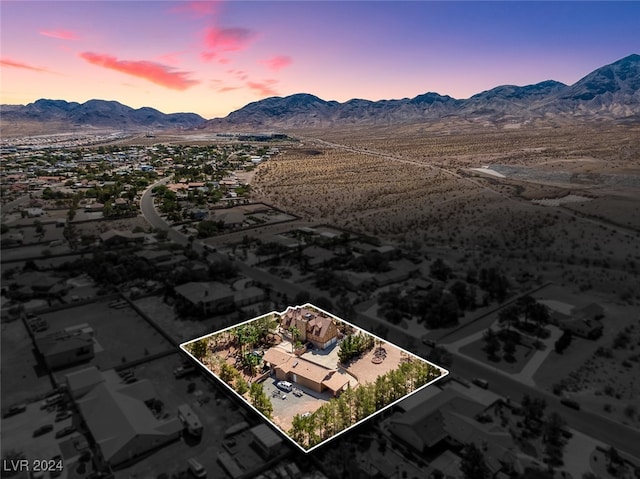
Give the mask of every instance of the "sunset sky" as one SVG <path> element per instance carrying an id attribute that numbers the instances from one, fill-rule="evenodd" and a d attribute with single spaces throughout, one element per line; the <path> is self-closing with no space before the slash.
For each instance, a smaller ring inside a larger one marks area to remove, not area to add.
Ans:
<path id="1" fill-rule="evenodd" d="M 0 72 L 1 104 L 25 104 L 43 98 L 82 102 L 93 98 L 115 100 L 132 107 L 152 106 L 163 112 L 196 112 L 207 118 L 222 117 L 254 100 L 303 92 L 342 102 L 356 97 L 373 100 L 411 97 L 431 91 L 461 99 L 502 84 L 524 85 L 552 79 L 571 84 L 598 67 L 640 51 L 640 2 L 549 2 L 297 1 L 83 1 L 9 1 L 1 0 Z"/>

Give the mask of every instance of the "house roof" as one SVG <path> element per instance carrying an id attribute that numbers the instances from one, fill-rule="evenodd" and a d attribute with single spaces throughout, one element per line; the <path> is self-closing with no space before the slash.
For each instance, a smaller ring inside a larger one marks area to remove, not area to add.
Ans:
<path id="1" fill-rule="evenodd" d="M 174 435 L 182 429 L 182 423 L 175 417 L 167 421 L 160 421 L 155 418 L 149 408 L 144 404 L 144 400 L 151 399 L 156 395 L 152 384 L 145 379 L 129 385 L 108 385 L 104 383 L 98 384 L 86 395 L 77 402 L 85 421 L 95 440 L 100 446 L 104 459 L 109 461 L 131 441 L 136 437 L 144 435 L 155 436 Z"/>
<path id="2" fill-rule="evenodd" d="M 105 379 L 100 371 L 94 366 L 70 373 L 65 376 L 67 384 L 72 395 L 76 392 L 95 385 L 105 381 Z"/>
<path id="3" fill-rule="evenodd" d="M 233 298 L 233 291 L 228 285 L 218 282 L 191 282 L 175 287 L 175 292 L 194 304 L 203 303 L 203 304 L 212 303 L 230 298 Z"/>
<path id="4" fill-rule="evenodd" d="M 337 372 L 332 373 L 330 377 L 321 382 L 323 385 L 332 391 L 337 392 L 344 388 L 350 381 L 348 375 L 335 371 Z"/>
<path id="5" fill-rule="evenodd" d="M 321 383 L 334 371 L 301 358 L 298 358 L 294 356 L 290 356 L 286 362 L 279 365 L 275 368 L 281 370 L 286 374 L 295 374 L 310 380 L 316 383 Z"/>
<path id="6" fill-rule="evenodd" d="M 314 318 L 309 320 L 307 324 L 307 333 L 317 337 L 324 337 L 327 333 L 330 327 L 333 323 L 331 319 L 327 317 L 315 316 Z"/>
<path id="7" fill-rule="evenodd" d="M 563 316 L 571 316 L 574 306 L 570 304 L 555 300 L 547 299 L 538 300 L 538 302 L 546 306 L 550 309 L 552 313 L 558 313 Z"/>
<path id="8" fill-rule="evenodd" d="M 28 271 L 17 276 L 9 283 L 17 284 L 21 286 L 31 287 L 33 289 L 47 290 L 51 288 L 56 284 L 61 282 L 62 279 L 43 272 L 33 271 Z"/>
<path id="9" fill-rule="evenodd" d="M 240 301 L 252 299 L 259 300 L 265 296 L 265 292 L 260 288 L 255 286 L 251 286 L 251 287 L 235 292 L 234 297 L 236 301 Z"/>
<path id="10" fill-rule="evenodd" d="M 331 318 L 319 315 L 318 313 L 310 309 L 302 307 L 298 307 L 294 308 L 289 308 L 282 317 L 282 325 L 289 328 L 294 320 L 305 320 L 307 324 L 307 333 L 316 336 L 323 337 L 330 326 L 333 322 Z"/>
<path id="11" fill-rule="evenodd" d="M 37 338 L 38 349 L 43 356 L 51 356 L 69 351 L 73 351 L 80 348 L 89 346 L 93 347 L 93 339 L 89 334 L 82 332 L 71 332 L 59 331 Z"/>
<path id="12" fill-rule="evenodd" d="M 145 233 L 134 233 L 127 231 L 122 231 L 111 229 L 101 234 L 100 237 L 101 241 L 106 242 L 113 239 L 131 240 L 142 239 L 145 237 Z"/>
<path id="13" fill-rule="evenodd" d="M 214 220 L 219 220 L 223 221 L 225 225 L 240 224 L 244 222 L 245 218 L 244 213 L 229 212 L 227 213 L 223 213 L 215 215 Z"/>
<path id="14" fill-rule="evenodd" d="M 268 449 L 279 445 L 282 441 L 281 437 L 265 424 L 261 424 L 256 426 L 250 430 L 253 435 L 258 442 Z"/>
<path id="15" fill-rule="evenodd" d="M 307 256 L 310 258 L 308 262 L 312 266 L 318 265 L 330 260 L 335 256 L 333 252 L 325 248 L 320 247 L 316 246 L 310 246 L 305 248 L 303 252 L 305 256 Z"/>
<path id="16" fill-rule="evenodd" d="M 288 353 L 280 348 L 272 347 L 266 351 L 263 357 L 263 361 L 268 363 L 275 367 L 280 365 L 284 363 L 289 360 L 293 356 L 289 353 Z"/>
<path id="17" fill-rule="evenodd" d="M 586 305 L 581 307 L 575 307 L 573 311 L 574 315 L 578 316 L 585 319 L 594 319 L 598 316 L 603 314 L 604 310 L 602 306 L 596 303 L 590 303 Z"/>
<path id="18" fill-rule="evenodd" d="M 486 457 L 491 459 L 493 466 L 499 466 L 497 460 L 507 460 L 511 463 L 515 460 L 510 450 L 514 445 L 509 434 L 501 428 L 491 425 L 481 424 L 474 420 L 474 416 L 485 409 L 482 405 L 463 396 L 458 392 L 452 389 L 447 389 L 437 396 L 425 402 L 423 408 L 416 408 L 392 418 L 389 423 L 389 428 L 392 433 L 420 450 L 433 446 L 445 438 L 450 437 L 463 444 L 473 443 L 487 449 Z"/>

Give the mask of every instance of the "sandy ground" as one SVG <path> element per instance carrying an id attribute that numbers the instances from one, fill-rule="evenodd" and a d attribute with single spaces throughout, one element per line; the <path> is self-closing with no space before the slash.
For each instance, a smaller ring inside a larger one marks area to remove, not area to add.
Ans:
<path id="1" fill-rule="evenodd" d="M 380 376 L 399 367 L 403 353 L 400 349 L 386 342 L 382 347 L 386 350 L 387 355 L 381 364 L 374 364 L 372 361 L 375 353 L 376 347 L 375 347 L 360 358 L 351 363 L 347 368 L 347 371 L 355 376 L 361 384 L 373 382 Z"/>

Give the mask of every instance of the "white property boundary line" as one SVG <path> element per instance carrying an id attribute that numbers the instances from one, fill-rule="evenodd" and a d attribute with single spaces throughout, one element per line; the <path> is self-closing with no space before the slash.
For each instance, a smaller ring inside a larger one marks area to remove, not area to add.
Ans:
<path id="1" fill-rule="evenodd" d="M 447 376 L 451 372 L 402 348 L 355 325 L 317 307 L 310 303 L 307 303 L 301 306 L 290 306 L 282 312 L 273 311 L 215 332 L 206 334 L 197 338 L 187 341 L 179 345 L 184 352 L 227 388 L 267 422 L 303 452 L 308 453 L 334 439 L 393 406 L 414 394 L 431 385 L 437 381 Z M 293 439 L 288 434 L 256 408 L 252 404 L 239 394 L 228 384 L 196 358 L 185 348 L 186 345 L 205 338 L 219 334 L 242 325 L 250 323 L 262 318 L 275 314 L 282 316 L 290 309 L 301 308 L 310 307 L 327 315 L 336 320 L 349 325 L 356 329 L 357 331 L 365 333 L 385 343 L 397 348 L 401 351 L 418 360 L 426 363 L 440 370 L 441 375 L 433 380 L 416 389 L 397 400 L 387 405 L 352 425 L 338 432 L 330 437 L 308 449 L 304 448 Z"/>

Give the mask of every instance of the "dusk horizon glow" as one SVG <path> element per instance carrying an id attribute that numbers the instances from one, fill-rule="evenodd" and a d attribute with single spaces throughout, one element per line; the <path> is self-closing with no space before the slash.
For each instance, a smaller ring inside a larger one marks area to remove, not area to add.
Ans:
<path id="1" fill-rule="evenodd" d="M 27 104 L 44 97 L 82 103 L 92 99 L 114 100 L 134 108 L 153 107 L 165 113 L 194 112 L 206 118 L 223 117 L 249 103 L 273 96 L 308 93 L 324 99 L 343 102 L 356 98 L 371 100 L 411 98 L 429 91 L 462 99 L 501 85 L 528 85 L 551 79 L 571 85 L 595 69 L 640 51 L 636 28 L 640 12 L 640 2 L 536 2 L 246 1 L 8 1 L 1 1 L 1 104 Z"/>

